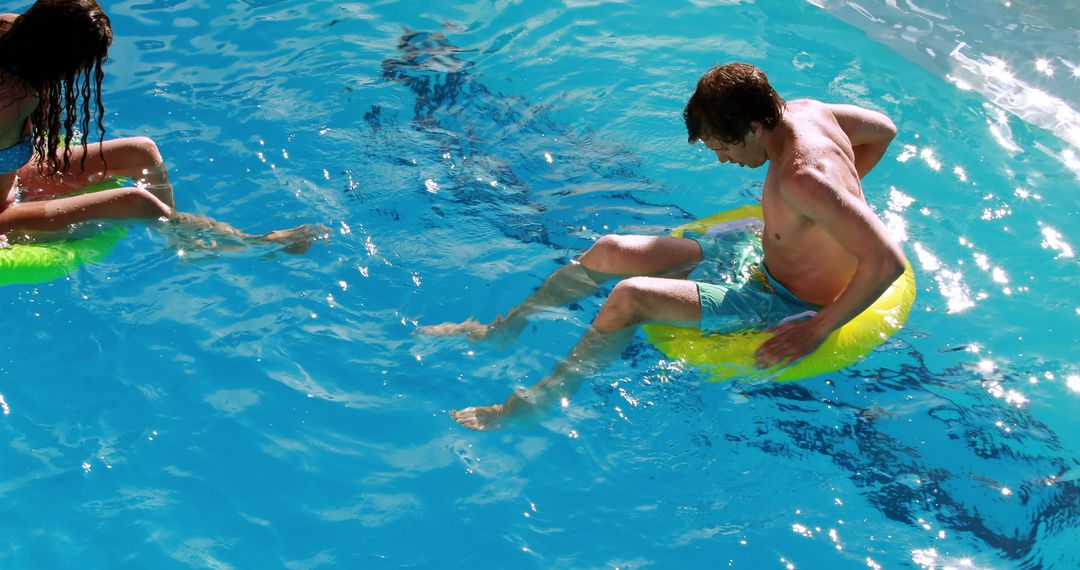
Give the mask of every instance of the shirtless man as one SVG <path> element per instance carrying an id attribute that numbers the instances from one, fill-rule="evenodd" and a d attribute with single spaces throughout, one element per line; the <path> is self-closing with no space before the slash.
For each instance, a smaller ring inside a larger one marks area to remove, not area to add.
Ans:
<path id="1" fill-rule="evenodd" d="M 533 296 L 488 326 L 472 320 L 423 328 L 427 334 L 466 334 L 473 338 L 515 337 L 527 318 L 543 308 L 583 298 L 608 279 L 621 278 L 591 326 L 567 359 L 533 387 L 515 392 L 505 403 L 451 411 L 453 418 L 469 429 L 501 428 L 511 418 L 538 414 L 552 404 L 570 398 L 584 379 L 618 357 L 641 323 L 663 322 L 719 330 L 710 324 L 720 322 L 731 328 L 772 326 L 775 333 L 755 354 L 758 366 L 765 368 L 788 364 L 814 351 L 833 332 L 871 305 L 905 269 L 906 257 L 865 202 L 860 180 L 880 161 L 897 130 L 885 115 L 854 106 L 827 104 L 812 100 L 783 101 L 769 84 L 765 73 L 750 64 L 734 63 L 712 68 L 701 79 L 684 112 L 691 145 L 700 142 L 714 152 L 720 162 L 756 168 L 769 163 L 762 192 L 764 260 L 761 269 L 767 292 L 784 298 L 760 311 L 762 292 L 693 281 L 686 278 L 707 255 L 706 237 L 691 239 L 662 236 L 603 236 L 577 261 L 555 272 Z M 776 308 L 790 312 L 812 307 L 812 318 L 784 322 Z"/>

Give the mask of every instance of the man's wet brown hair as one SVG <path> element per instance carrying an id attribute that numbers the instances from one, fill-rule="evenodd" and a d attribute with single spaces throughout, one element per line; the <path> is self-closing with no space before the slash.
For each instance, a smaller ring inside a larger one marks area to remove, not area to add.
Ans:
<path id="1" fill-rule="evenodd" d="M 711 138 L 730 144 L 741 142 L 755 120 L 767 130 L 772 130 L 780 121 L 786 103 L 771 86 L 765 73 L 755 66 L 744 63 L 730 63 L 714 67 L 702 76 L 683 113 L 690 144 L 705 138 Z"/>
<path id="2" fill-rule="evenodd" d="M 70 143 L 76 142 L 76 130 L 89 140 L 90 119 L 96 110 L 99 143 L 104 140 L 105 130 L 103 122 L 104 108 L 101 97 L 101 86 L 104 76 L 103 67 L 113 38 L 110 20 L 95 0 L 39 0 L 9 25 L 0 26 L 0 69 L 17 75 L 39 93 L 40 101 L 30 118 L 33 129 L 32 142 L 39 171 L 51 174 L 69 169 Z M 80 167 L 85 167 L 85 156 Z"/>

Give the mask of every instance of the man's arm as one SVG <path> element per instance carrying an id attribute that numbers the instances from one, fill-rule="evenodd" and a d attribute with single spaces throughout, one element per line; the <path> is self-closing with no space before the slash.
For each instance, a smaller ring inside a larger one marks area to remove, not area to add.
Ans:
<path id="1" fill-rule="evenodd" d="M 781 196 L 792 209 L 812 220 L 833 237 L 858 260 L 857 268 L 848 286 L 832 303 L 826 306 L 812 319 L 788 323 L 775 328 L 776 335 L 764 343 L 756 354 L 759 365 L 769 367 L 784 362 L 791 362 L 812 352 L 835 330 L 845 324 L 868 307 L 903 273 L 907 261 L 900 247 L 889 236 L 884 225 L 865 203 L 828 180 L 825 173 L 816 169 L 805 169 L 781 184 Z"/>
<path id="2" fill-rule="evenodd" d="M 893 122 L 884 114 L 852 105 L 842 104 L 830 104 L 828 106 L 841 128 L 849 138 L 854 154 L 854 163 L 860 179 L 864 177 L 881 159 L 897 133 L 897 129 Z"/>

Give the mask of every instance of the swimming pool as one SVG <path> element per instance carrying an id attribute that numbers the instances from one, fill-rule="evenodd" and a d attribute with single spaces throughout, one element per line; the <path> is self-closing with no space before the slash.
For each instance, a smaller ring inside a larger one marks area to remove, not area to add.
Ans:
<path id="1" fill-rule="evenodd" d="M 116 34 L 105 91 L 111 135 L 153 135 L 169 160 L 179 205 L 258 232 L 316 220 L 334 226 L 333 238 L 298 258 L 257 250 L 217 253 L 175 250 L 161 235 L 136 226 L 109 259 L 57 282 L 0 288 L 7 326 L 0 363 L 0 429 L 8 445 L 0 462 L 0 567 L 218 568 L 523 567 L 1070 568 L 1078 565 L 1078 404 L 1077 150 L 1066 109 L 1075 109 L 1075 10 L 1019 2 L 970 15 L 933 6 L 698 0 L 687 3 L 588 1 L 364 4 L 275 0 L 212 3 L 189 0 L 123 0 L 108 4 Z M 509 349 L 413 335 L 417 324 L 497 316 L 606 231 L 661 233 L 683 221 L 754 200 L 763 173 L 727 168 L 687 144 L 679 113 L 697 77 L 712 64 L 732 58 L 762 65 L 783 95 L 859 103 L 889 113 L 901 131 L 889 154 L 865 183 L 866 195 L 900 236 L 919 275 L 920 295 L 907 328 L 853 369 L 791 384 L 709 384 L 639 341 L 560 412 L 538 426 L 497 433 L 468 433 L 448 418 L 447 409 L 502 400 L 515 385 L 532 383 L 568 351 L 595 314 L 602 297 L 544 315 Z"/>

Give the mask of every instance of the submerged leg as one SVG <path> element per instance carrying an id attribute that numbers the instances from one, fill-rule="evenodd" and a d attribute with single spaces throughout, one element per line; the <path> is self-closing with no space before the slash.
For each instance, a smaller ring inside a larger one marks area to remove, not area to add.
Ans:
<path id="1" fill-rule="evenodd" d="M 555 366 L 552 372 L 532 387 L 514 392 L 505 403 L 467 408 L 450 412 L 453 418 L 467 428 L 479 430 L 499 429 L 514 419 L 540 416 L 555 403 L 569 400 L 586 378 L 599 372 L 619 357 L 634 335 L 637 325 L 648 322 L 666 322 L 695 326 L 701 320 L 701 308 L 696 283 L 687 280 L 646 277 L 634 277 L 619 283 L 586 333 L 566 358 Z"/>
<path id="2" fill-rule="evenodd" d="M 471 319 L 458 323 L 447 323 L 425 326 L 419 330 L 423 334 L 439 336 L 456 335 L 467 335 L 470 340 L 512 340 L 517 337 L 531 316 L 547 308 L 568 304 L 588 296 L 595 292 L 603 283 L 618 276 L 593 271 L 578 261 L 572 261 L 555 272 L 542 284 L 540 288 L 519 305 L 510 309 L 505 317 L 499 316 L 492 322 L 487 324 Z"/>
<path id="3" fill-rule="evenodd" d="M 491 339 L 514 340 L 523 329 L 531 316 L 548 308 L 569 304 L 591 295 L 604 283 L 613 279 L 641 275 L 686 275 L 701 258 L 701 250 L 693 240 L 660 236 L 623 236 L 609 235 L 603 237 L 581 256 L 580 261 L 574 261 L 556 271 L 525 301 L 491 323 L 485 324 L 472 319 L 459 323 L 446 323 L 421 327 L 420 333 L 432 335 L 466 335 L 472 340 Z"/>
<path id="4" fill-rule="evenodd" d="M 307 224 L 285 230 L 277 230 L 262 234 L 250 234 L 237 229 L 225 223 L 201 215 L 174 211 L 168 219 L 175 233 L 196 242 L 202 247 L 227 247 L 230 242 L 236 245 L 251 244 L 279 244 L 287 253 L 298 254 L 305 253 L 317 239 L 329 234 L 329 228 L 321 224 Z M 205 240 L 193 239 L 188 235 L 194 231 L 197 234 L 208 234 L 213 241 L 208 244 Z M 217 242 L 224 239 L 225 243 Z"/>

